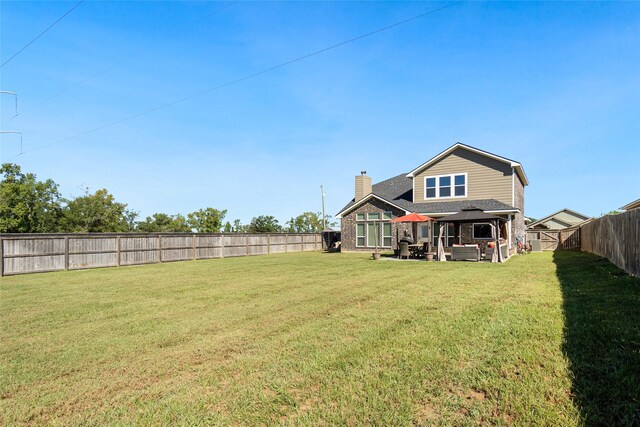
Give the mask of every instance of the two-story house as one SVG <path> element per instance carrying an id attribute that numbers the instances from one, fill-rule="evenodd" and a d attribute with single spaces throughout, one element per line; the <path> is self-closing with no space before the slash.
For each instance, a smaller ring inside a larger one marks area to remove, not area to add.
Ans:
<path id="1" fill-rule="evenodd" d="M 525 239 L 524 206 L 524 187 L 529 184 L 523 168 L 519 162 L 460 143 L 450 147 L 408 173 L 404 173 L 373 185 L 370 177 L 364 172 L 355 177 L 355 197 L 335 216 L 341 219 L 342 251 L 369 251 L 377 245 L 382 248 L 396 248 L 398 237 L 407 230 L 407 224 L 391 223 L 391 219 L 415 212 L 435 219 L 458 212 L 463 208 L 472 206 L 505 219 L 506 241 L 515 247 L 516 238 Z M 462 224 L 460 235 L 465 243 L 479 243 L 491 240 L 491 229 L 488 223 Z M 430 236 L 428 224 L 419 224 L 411 230 L 413 239 L 430 239 L 435 247 L 439 230 L 437 222 Z M 445 246 L 450 247 L 454 242 L 454 227 L 450 226 L 444 232 Z"/>

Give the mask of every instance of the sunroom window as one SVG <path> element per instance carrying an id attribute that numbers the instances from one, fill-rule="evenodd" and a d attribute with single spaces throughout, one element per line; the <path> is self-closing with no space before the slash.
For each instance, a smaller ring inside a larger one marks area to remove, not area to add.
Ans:
<path id="1" fill-rule="evenodd" d="M 388 211 L 382 212 L 375 212 L 356 214 L 356 247 L 386 247 L 391 247 L 392 241 L 392 225 L 389 221 L 393 218 L 392 212 Z"/>

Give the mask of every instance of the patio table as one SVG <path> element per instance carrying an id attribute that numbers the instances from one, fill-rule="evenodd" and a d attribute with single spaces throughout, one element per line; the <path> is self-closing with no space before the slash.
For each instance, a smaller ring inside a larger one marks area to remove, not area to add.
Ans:
<path id="1" fill-rule="evenodd" d="M 408 247 L 412 255 L 412 257 L 416 258 L 419 257 L 423 247 L 423 244 L 419 243 L 415 244 L 412 244 L 408 245 Z"/>

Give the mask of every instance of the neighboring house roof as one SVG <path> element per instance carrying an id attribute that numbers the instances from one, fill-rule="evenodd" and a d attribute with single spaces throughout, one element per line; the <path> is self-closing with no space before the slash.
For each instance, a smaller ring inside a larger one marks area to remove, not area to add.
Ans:
<path id="1" fill-rule="evenodd" d="M 621 209 L 626 211 L 638 208 L 640 208 L 640 199 L 638 199 L 620 208 Z"/>
<path id="2" fill-rule="evenodd" d="M 460 148 L 500 161 L 508 164 L 513 167 L 517 175 L 518 175 L 524 186 L 527 186 L 529 183 L 523 168 L 521 164 L 518 162 L 480 149 L 464 144 L 458 142 L 432 158 L 415 169 L 406 175 L 408 178 L 412 178 L 426 168 L 435 163 L 457 149 Z"/>
<path id="3" fill-rule="evenodd" d="M 576 225 L 590 219 L 590 217 L 575 211 L 565 208 L 538 220 L 527 225 L 528 228 L 533 228 L 537 226 L 541 226 L 544 227 L 544 223 L 551 221 L 561 224 L 568 228 Z M 557 218 L 558 215 L 564 213 L 576 219 L 575 221 L 572 220 Z"/>
<path id="4" fill-rule="evenodd" d="M 452 214 L 458 212 L 462 209 L 471 206 L 478 207 L 484 211 L 496 213 L 501 212 L 507 213 L 520 211 L 516 208 L 493 199 L 473 200 L 464 200 L 444 201 L 421 203 L 413 203 L 412 192 L 413 192 L 412 179 L 405 174 L 402 174 L 373 185 L 371 193 L 356 203 L 354 198 L 335 216 L 338 218 L 373 198 L 380 200 L 407 212 L 405 213 L 414 212 L 429 215 L 437 215 Z"/>

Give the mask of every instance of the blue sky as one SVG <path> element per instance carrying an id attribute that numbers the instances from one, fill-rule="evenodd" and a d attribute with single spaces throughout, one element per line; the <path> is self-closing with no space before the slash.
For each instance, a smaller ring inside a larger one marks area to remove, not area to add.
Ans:
<path id="1" fill-rule="evenodd" d="M 475 2 L 462 3 L 344 46 L 174 106 L 51 146 L 44 146 L 312 52 L 449 3 L 432 2 L 237 2 L 221 10 L 229 2 L 85 2 L 0 70 L 0 89 L 18 92 L 21 114 L 13 119 L 13 98 L 2 96 L 1 128 L 22 131 L 25 155 L 19 156 L 19 140 L 14 136 L 2 136 L 0 159 L 17 163 L 40 178 L 54 178 L 66 198 L 80 194 L 82 187 L 105 188 L 144 217 L 155 212 L 187 213 L 205 206 L 228 210 L 227 218 L 248 221 L 255 215 L 275 215 L 282 223 L 301 212 L 321 210 L 320 185 L 325 185 L 327 213 L 333 215 L 353 197 L 353 176 L 366 169 L 375 182 L 409 171 L 457 141 L 521 161 L 529 178 L 525 214 L 537 218 L 566 207 L 591 215 L 605 213 L 640 197 L 640 2 L 573 3 Z M 1 2 L 1 51 L 2 63 L 73 6 L 75 2 Z"/>

